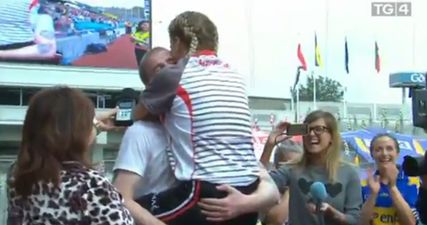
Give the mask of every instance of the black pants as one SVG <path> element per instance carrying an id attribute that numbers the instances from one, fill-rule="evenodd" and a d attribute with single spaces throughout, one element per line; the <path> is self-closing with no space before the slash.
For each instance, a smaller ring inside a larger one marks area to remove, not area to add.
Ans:
<path id="1" fill-rule="evenodd" d="M 136 202 L 151 212 L 155 216 L 169 225 L 220 225 L 256 225 L 258 218 L 258 213 L 253 213 L 245 214 L 231 220 L 222 223 L 212 222 L 208 222 L 203 214 L 197 204 L 200 198 L 221 198 L 226 197 L 227 193 L 217 190 L 216 185 L 208 182 L 200 181 L 184 181 L 176 187 L 160 193 L 147 195 L 137 199 Z M 245 194 L 249 194 L 253 192 L 257 189 L 259 183 L 259 179 L 247 186 L 235 188 Z"/>
<path id="2" fill-rule="evenodd" d="M 146 53 L 147 51 L 142 49 L 136 48 L 135 49 L 135 54 L 137 62 L 138 67 L 142 59 Z"/>

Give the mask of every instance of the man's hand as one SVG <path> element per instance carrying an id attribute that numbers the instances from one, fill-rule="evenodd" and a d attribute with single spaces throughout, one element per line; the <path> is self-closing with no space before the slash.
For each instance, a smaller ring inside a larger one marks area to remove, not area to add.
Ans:
<path id="1" fill-rule="evenodd" d="M 224 184 L 217 187 L 217 190 L 227 192 L 227 197 L 219 199 L 215 198 L 207 198 L 201 199 L 198 204 L 201 208 L 204 215 L 206 215 L 208 221 L 219 222 L 229 220 L 234 218 L 240 215 L 244 212 L 244 208 L 246 204 L 246 195 L 234 188 L 229 185 Z"/>

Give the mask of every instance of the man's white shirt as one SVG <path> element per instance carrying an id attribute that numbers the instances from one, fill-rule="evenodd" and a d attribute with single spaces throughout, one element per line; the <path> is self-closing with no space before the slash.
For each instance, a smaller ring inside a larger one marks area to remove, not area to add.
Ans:
<path id="1" fill-rule="evenodd" d="M 167 134 L 164 128 L 160 123 L 145 121 L 137 121 L 127 129 L 123 137 L 113 171 L 120 169 L 132 172 L 141 176 L 140 187 L 136 189 L 134 197 L 136 198 L 153 192 L 159 192 L 171 188 L 177 183 L 171 167 L 167 151 L 168 143 Z"/>

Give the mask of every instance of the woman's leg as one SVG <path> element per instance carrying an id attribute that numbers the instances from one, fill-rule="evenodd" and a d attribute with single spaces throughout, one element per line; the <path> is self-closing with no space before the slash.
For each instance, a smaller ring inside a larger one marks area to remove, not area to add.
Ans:
<path id="1" fill-rule="evenodd" d="M 143 57 L 147 51 L 146 50 L 138 49 L 140 48 L 135 48 L 135 54 L 137 62 L 138 67 Z"/>

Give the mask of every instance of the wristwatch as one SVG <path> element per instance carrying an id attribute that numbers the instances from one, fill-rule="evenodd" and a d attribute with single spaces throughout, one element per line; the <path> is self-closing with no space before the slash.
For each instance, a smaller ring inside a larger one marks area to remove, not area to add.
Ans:
<path id="1" fill-rule="evenodd" d="M 100 125 L 100 121 L 94 117 L 93 120 L 93 127 L 94 127 L 96 131 L 96 135 L 99 135 L 97 134 L 101 133 Z"/>

